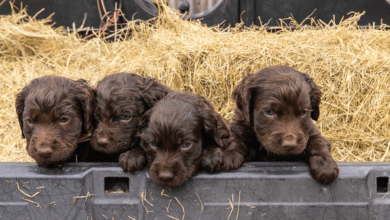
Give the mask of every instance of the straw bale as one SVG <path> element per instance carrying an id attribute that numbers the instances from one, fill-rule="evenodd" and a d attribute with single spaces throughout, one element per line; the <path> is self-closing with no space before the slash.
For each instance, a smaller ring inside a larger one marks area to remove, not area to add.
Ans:
<path id="1" fill-rule="evenodd" d="M 124 29 L 119 30 L 118 37 L 121 41 L 113 43 L 97 38 L 85 40 L 75 34 L 52 28 L 50 18 L 39 20 L 29 17 L 24 9 L 12 15 L 0 17 L 0 161 L 32 161 L 25 151 L 26 142 L 21 136 L 14 105 L 15 95 L 32 79 L 48 74 L 65 76 L 74 79 L 85 78 L 94 86 L 105 76 L 118 72 L 133 72 L 143 76 L 154 77 L 174 90 L 195 92 L 205 96 L 214 104 L 216 110 L 230 121 L 236 103 L 230 98 L 233 90 L 247 72 L 254 72 L 264 67 L 277 64 L 286 65 L 309 74 L 323 91 L 320 119 L 317 124 L 324 136 L 332 142 L 332 153 L 337 161 L 390 161 L 390 97 L 389 93 L 390 79 L 390 32 L 383 23 L 380 29 L 362 29 L 357 26 L 357 22 L 364 13 L 353 13 L 340 22 L 331 21 L 327 23 L 310 19 L 312 26 L 302 26 L 290 18 L 281 21 L 282 30 L 275 33 L 265 31 L 265 26 L 246 28 L 239 24 L 234 28 L 205 27 L 198 22 L 181 20 L 175 11 L 165 8 L 158 18 L 148 21 L 129 21 Z M 286 25 L 296 26 L 296 31 L 291 31 Z"/>

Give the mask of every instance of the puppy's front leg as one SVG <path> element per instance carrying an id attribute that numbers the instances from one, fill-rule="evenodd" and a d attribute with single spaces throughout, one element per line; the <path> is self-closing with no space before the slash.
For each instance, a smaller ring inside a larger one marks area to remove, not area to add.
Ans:
<path id="1" fill-rule="evenodd" d="M 336 180 L 339 174 L 339 169 L 337 164 L 332 157 L 330 151 L 331 143 L 323 137 L 317 127 L 313 125 L 309 133 L 309 147 L 310 157 L 309 155 L 310 172 L 314 179 L 323 184 L 329 184 Z"/>
<path id="2" fill-rule="evenodd" d="M 221 148 L 217 146 L 211 146 L 203 150 L 203 151 L 201 163 L 203 169 L 209 172 L 215 172 L 220 170 L 223 162 L 224 154 Z"/>
<path id="3" fill-rule="evenodd" d="M 128 172 L 133 173 L 137 172 L 138 170 L 142 170 L 145 166 L 145 160 L 146 162 L 144 150 L 140 147 L 138 147 L 127 151 L 123 153 L 119 156 L 119 163 L 125 173 L 127 170 Z"/>
<path id="4" fill-rule="evenodd" d="M 245 160 L 247 149 L 246 145 L 238 138 L 236 138 L 233 136 L 230 141 L 229 148 L 225 151 L 224 152 L 224 163 L 223 161 L 224 170 L 227 171 L 238 168 L 242 165 Z"/>

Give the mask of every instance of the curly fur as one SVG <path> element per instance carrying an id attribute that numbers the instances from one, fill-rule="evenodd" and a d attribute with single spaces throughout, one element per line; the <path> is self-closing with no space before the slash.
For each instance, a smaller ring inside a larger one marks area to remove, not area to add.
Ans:
<path id="1" fill-rule="evenodd" d="M 18 94 L 16 98 L 16 110 L 22 134 L 27 140 L 27 144 L 26 148 L 30 156 L 41 166 L 54 165 L 67 161 L 74 153 L 78 145 L 77 142 L 82 135 L 88 133 L 92 125 L 92 114 L 95 104 L 94 91 L 82 80 L 74 81 L 63 77 L 55 76 L 46 76 L 35 79 Z M 85 159 L 85 155 L 81 155 L 80 160 Z M 65 119 L 69 121 L 60 121 Z"/>
<path id="2" fill-rule="evenodd" d="M 97 104 L 95 110 L 95 128 L 93 132 L 91 141 L 93 149 L 100 152 L 111 155 L 119 162 L 124 171 L 128 171 L 133 173 L 143 168 L 145 163 L 144 153 L 139 145 L 139 139 L 136 135 L 138 130 L 138 124 L 141 117 L 145 112 L 153 106 L 168 93 L 169 89 L 151 78 L 144 78 L 135 74 L 129 73 L 118 73 L 107 76 L 99 82 L 96 90 L 97 96 L 96 95 Z"/>
<path id="3" fill-rule="evenodd" d="M 264 68 L 253 74 L 249 73 L 234 90 L 232 97 L 237 103 L 231 125 L 231 138 L 229 148 L 225 153 L 224 170 L 237 169 L 243 162 L 252 160 L 263 161 L 271 160 L 276 161 L 294 161 L 301 160 L 310 162 L 312 176 L 321 183 L 328 184 L 334 181 L 338 176 L 339 170 L 330 153 L 331 144 L 321 134 L 316 126 L 312 123 L 311 119 L 317 120 L 320 113 L 321 91 L 310 77 L 306 74 L 285 66 L 275 66 Z"/>
<path id="4" fill-rule="evenodd" d="M 211 104 L 203 97 L 199 95 L 190 93 L 178 93 L 172 91 L 154 107 L 145 114 L 140 122 L 140 128 L 139 135 L 141 139 L 141 145 L 146 153 L 148 163 L 147 167 L 151 178 L 155 183 L 170 187 L 180 186 L 189 180 L 194 173 L 197 172 L 199 166 L 203 167 L 206 171 L 212 172 L 220 170 L 223 159 L 223 151 L 227 146 L 227 142 L 230 135 L 229 125 L 226 120 L 216 113 Z M 185 143 L 191 144 L 191 147 L 185 149 Z"/>

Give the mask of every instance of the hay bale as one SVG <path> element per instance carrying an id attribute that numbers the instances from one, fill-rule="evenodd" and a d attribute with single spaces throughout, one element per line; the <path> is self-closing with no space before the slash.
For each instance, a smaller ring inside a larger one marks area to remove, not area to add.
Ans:
<path id="1" fill-rule="evenodd" d="M 132 33 L 121 42 L 111 43 L 97 38 L 86 41 L 72 33 L 65 33 L 58 29 L 54 30 L 49 24 L 51 19 L 36 20 L 28 16 L 24 10 L 9 16 L 0 16 L 0 69 L 1 73 L 0 92 L 0 161 L 31 161 L 24 149 L 26 144 L 21 138 L 14 106 L 15 95 L 29 82 L 36 77 L 50 74 L 68 77 L 73 79 L 84 78 L 94 85 L 105 76 L 117 72 L 133 72 L 143 76 L 155 77 L 174 90 L 195 92 L 205 96 L 214 104 L 216 110 L 230 121 L 235 104 L 230 97 L 233 90 L 237 84 L 248 71 L 254 72 L 264 67 L 277 64 L 286 65 L 309 74 L 319 86 L 323 93 L 320 118 L 317 124 L 324 136 L 332 142 L 332 153 L 337 161 L 390 161 L 390 97 L 389 93 L 390 77 L 390 32 L 383 23 L 380 29 L 360 29 L 356 23 L 363 14 L 356 13 L 337 24 L 333 21 L 327 23 L 312 20 L 312 26 L 302 26 L 291 19 L 285 19 L 281 31 L 277 33 L 268 33 L 261 27 L 245 28 L 238 24 L 236 28 L 221 29 L 217 27 L 209 28 L 198 23 L 181 20 L 177 13 L 166 8 L 159 18 L 146 22 L 138 21 L 130 22 L 119 33 Z M 291 31 L 285 27 L 287 22 L 296 26 L 297 30 Z"/>

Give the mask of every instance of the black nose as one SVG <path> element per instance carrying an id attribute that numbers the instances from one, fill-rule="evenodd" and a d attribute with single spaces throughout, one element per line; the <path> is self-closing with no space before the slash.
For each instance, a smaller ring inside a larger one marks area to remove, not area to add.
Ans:
<path id="1" fill-rule="evenodd" d="M 50 157 L 51 153 L 53 152 L 51 148 L 42 148 L 37 150 L 37 154 L 42 158 L 46 158 Z"/>
<path id="2" fill-rule="evenodd" d="M 173 172 L 169 171 L 160 171 L 159 174 L 159 178 L 163 180 L 169 180 L 173 178 L 174 176 Z"/>
<path id="3" fill-rule="evenodd" d="M 104 137 L 99 137 L 98 136 L 97 141 L 99 145 L 104 147 L 105 146 L 109 144 L 109 142 L 108 138 Z"/>

